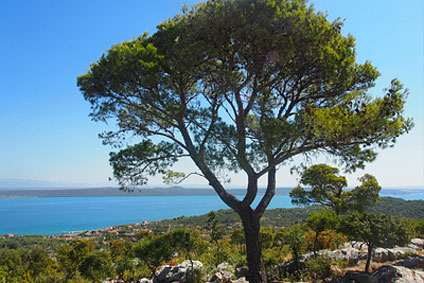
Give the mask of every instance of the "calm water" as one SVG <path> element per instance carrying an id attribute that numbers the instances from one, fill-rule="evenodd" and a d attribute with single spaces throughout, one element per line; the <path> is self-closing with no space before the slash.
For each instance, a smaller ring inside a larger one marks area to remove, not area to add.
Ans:
<path id="1" fill-rule="evenodd" d="M 66 231 L 92 230 L 112 226 L 130 223 L 173 218 L 181 216 L 189 216 L 203 214 L 212 210 L 225 209 L 226 205 L 216 196 L 139 196 L 135 197 L 76 197 L 0 199 L 0 235 L 8 233 L 21 234 L 40 234 L 51 235 Z M 289 196 L 283 195 L 277 195 L 273 199 L 268 208 L 285 208 L 292 207 Z M 424 193 L 402 195 L 384 195 L 408 199 L 424 199 Z"/>

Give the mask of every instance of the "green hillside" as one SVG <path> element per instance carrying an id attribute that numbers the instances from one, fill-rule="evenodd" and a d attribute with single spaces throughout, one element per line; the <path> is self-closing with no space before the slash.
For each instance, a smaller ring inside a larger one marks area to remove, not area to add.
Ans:
<path id="1" fill-rule="evenodd" d="M 406 200 L 398 198 L 386 197 L 382 197 L 380 201 L 371 208 L 370 211 L 389 214 L 400 217 L 404 217 L 418 220 L 420 219 L 424 219 L 424 200 Z M 267 210 L 261 220 L 263 226 L 285 227 L 305 221 L 310 212 L 321 209 L 320 206 L 315 205 L 311 206 L 292 208 L 279 208 Z M 177 227 L 197 227 L 202 228 L 207 221 L 207 214 L 202 215 L 187 217 L 184 216 L 172 219 L 164 220 L 157 223 L 148 224 L 149 228 L 157 232 L 171 230 Z M 239 227 L 241 221 L 237 214 L 233 211 L 229 209 L 217 211 L 217 218 L 218 222 L 228 227 Z"/>

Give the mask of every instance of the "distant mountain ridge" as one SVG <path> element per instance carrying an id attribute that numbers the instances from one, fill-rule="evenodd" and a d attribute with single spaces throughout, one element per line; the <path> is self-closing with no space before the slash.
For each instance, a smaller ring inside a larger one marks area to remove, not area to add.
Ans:
<path id="1" fill-rule="evenodd" d="M 128 192 L 120 190 L 114 187 L 89 188 L 77 189 L 8 189 L 0 189 L 0 197 L 6 198 L 7 197 L 90 197 L 113 196 L 189 196 L 216 195 L 216 192 L 212 189 L 207 189 L 185 188 L 177 186 L 176 187 L 162 188 L 161 187 L 155 188 L 143 188 Z M 287 195 L 292 188 L 276 188 L 276 194 L 283 195 Z M 245 189 L 228 189 L 229 192 L 235 195 L 244 195 L 246 191 Z M 263 189 L 259 189 L 259 194 L 263 194 L 266 190 L 262 188 Z"/>
<path id="2" fill-rule="evenodd" d="M 92 197 L 115 196 L 198 196 L 216 195 L 215 191 L 211 188 L 207 189 L 203 188 L 187 188 L 180 186 L 176 186 L 172 187 L 168 187 L 144 188 L 136 189 L 131 192 L 120 190 L 116 187 L 79 188 L 27 188 L 0 188 L 0 198 L 25 197 Z M 424 190 L 410 189 L 383 189 L 380 194 L 397 194 L 424 193 Z M 292 188 L 286 187 L 282 187 L 280 188 L 276 188 L 276 195 L 288 195 Z M 229 192 L 235 195 L 243 195 L 246 193 L 246 189 L 228 189 Z M 264 194 L 266 188 L 259 188 L 258 193 L 260 194 Z"/>

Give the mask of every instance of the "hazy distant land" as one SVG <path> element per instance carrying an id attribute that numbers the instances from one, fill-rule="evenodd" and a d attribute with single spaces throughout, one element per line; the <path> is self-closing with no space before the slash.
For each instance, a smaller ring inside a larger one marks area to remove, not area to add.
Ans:
<path id="1" fill-rule="evenodd" d="M 41 197 L 92 197 L 115 196 L 198 196 L 217 195 L 213 189 L 199 188 L 185 188 L 177 186 L 165 188 L 161 187 L 155 188 L 140 188 L 130 192 L 121 190 L 115 187 L 83 188 L 12 188 L 0 188 L 0 198 L 18 198 Z M 381 193 L 384 194 L 397 194 L 402 195 L 414 193 L 424 193 L 424 190 L 420 189 L 402 189 L 383 189 Z M 276 188 L 276 195 L 287 195 L 293 188 Z M 244 195 L 246 191 L 243 189 L 228 189 L 229 192 L 235 195 Z M 265 188 L 259 188 L 259 194 L 263 194 L 265 192 Z"/>
<path id="2" fill-rule="evenodd" d="M 121 190 L 115 187 L 101 187 L 99 188 L 92 188 L 70 189 L 56 188 L 58 189 L 50 188 L 46 189 L 40 188 L 24 189 L 20 188 L 12 189 L 8 189 L 0 188 L 0 198 L 23 197 L 91 197 L 114 196 L 198 196 L 217 195 L 213 189 L 193 188 L 174 187 L 164 188 L 146 188 L 136 189 L 130 192 Z M 292 188 L 277 188 L 276 193 L 282 195 L 287 195 Z M 240 195 L 245 193 L 245 189 L 229 189 L 229 192 L 235 195 Z M 265 189 L 259 189 L 259 194 L 264 193 Z"/>

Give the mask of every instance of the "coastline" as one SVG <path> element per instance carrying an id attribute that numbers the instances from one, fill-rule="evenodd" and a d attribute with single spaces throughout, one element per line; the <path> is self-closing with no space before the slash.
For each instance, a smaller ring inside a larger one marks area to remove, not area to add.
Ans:
<path id="1" fill-rule="evenodd" d="M 182 219 L 193 216 L 197 217 L 205 214 L 212 210 L 219 211 L 229 209 L 217 196 L 167 196 L 150 196 L 148 197 L 99 197 L 89 198 L 85 197 L 63 198 L 33 198 L 11 199 L 0 199 L 0 234 L 4 235 L 10 233 L 18 235 L 45 235 L 56 236 L 61 233 L 68 233 L 78 231 L 93 231 L 105 229 L 114 230 L 113 228 L 136 223 L 148 223 Z M 403 195 L 403 199 L 398 195 L 382 196 L 381 204 L 391 202 L 390 209 L 399 210 L 399 206 L 405 208 L 406 201 L 414 201 L 407 205 L 407 211 L 401 216 L 414 218 L 418 216 L 424 219 L 424 201 L 421 193 L 419 198 L 414 195 Z M 285 210 L 289 208 L 302 209 L 291 204 L 290 197 L 276 195 L 270 205 L 269 209 Z M 161 209 L 165 205 L 167 209 Z"/>
<path id="2" fill-rule="evenodd" d="M 212 189 L 190 188 L 173 187 L 169 188 L 146 188 L 136 189 L 131 192 L 123 191 L 118 188 L 104 188 L 99 188 L 62 189 L 5 189 L 0 188 L 0 199 L 32 198 L 77 197 L 124 197 L 147 196 L 217 196 L 216 192 Z M 424 187 L 416 187 L 412 188 L 383 188 L 380 193 L 380 195 L 399 195 L 397 196 L 416 194 L 422 194 L 424 200 Z M 285 187 L 276 188 L 276 195 L 288 195 L 292 188 Z M 246 194 L 246 189 L 228 189 L 228 192 L 237 196 Z M 259 188 L 258 195 L 263 195 L 266 189 L 264 188 Z"/>

